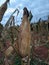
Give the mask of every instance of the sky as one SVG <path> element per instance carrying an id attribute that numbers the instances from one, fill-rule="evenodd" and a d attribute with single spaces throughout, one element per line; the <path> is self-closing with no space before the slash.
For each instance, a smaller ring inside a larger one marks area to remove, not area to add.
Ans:
<path id="1" fill-rule="evenodd" d="M 32 21 L 30 22 L 36 22 L 40 19 L 38 18 L 47 19 L 47 17 L 49 14 L 49 0 L 10 0 L 9 5 L 8 3 L 8 7 L 5 13 L 1 23 L 4 25 L 5 25 L 13 11 L 17 8 L 20 10 L 18 11 L 20 11 L 18 16 L 17 17 L 17 12 L 14 14 L 15 18 L 15 23 L 17 24 L 21 24 L 21 19 L 23 15 L 23 8 L 26 7 L 27 7 L 27 8 L 30 12 L 30 9 L 33 15 Z M 7 0 L 0 0 L 0 7 L 5 1 Z"/>

